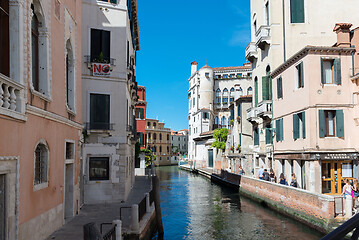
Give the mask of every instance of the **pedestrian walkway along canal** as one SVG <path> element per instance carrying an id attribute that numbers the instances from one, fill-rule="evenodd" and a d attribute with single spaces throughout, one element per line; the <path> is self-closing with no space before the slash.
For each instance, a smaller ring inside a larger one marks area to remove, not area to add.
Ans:
<path id="1" fill-rule="evenodd" d="M 306 226 L 258 204 L 240 195 L 233 190 L 212 183 L 204 177 L 181 170 L 176 166 L 171 167 L 160 167 L 155 170 L 160 180 L 160 192 L 162 215 L 164 230 L 164 239 L 168 240 L 183 239 L 191 239 L 195 240 L 204 239 L 208 240 L 213 239 L 274 239 L 278 240 L 283 239 L 320 239 L 323 235 Z"/>

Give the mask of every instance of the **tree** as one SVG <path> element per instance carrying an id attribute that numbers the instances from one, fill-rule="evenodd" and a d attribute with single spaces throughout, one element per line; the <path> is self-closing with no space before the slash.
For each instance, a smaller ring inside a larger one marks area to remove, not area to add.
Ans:
<path id="1" fill-rule="evenodd" d="M 156 158 L 156 157 L 150 149 L 141 149 L 140 151 L 144 153 L 145 153 L 145 163 L 146 167 L 150 165 L 151 165 L 152 158 L 154 161 Z"/>
<path id="2" fill-rule="evenodd" d="M 213 135 L 213 136 L 215 139 L 211 146 L 217 149 L 220 149 L 225 150 L 226 146 L 226 142 L 228 134 L 228 129 L 224 128 L 220 129 L 215 129 Z"/>

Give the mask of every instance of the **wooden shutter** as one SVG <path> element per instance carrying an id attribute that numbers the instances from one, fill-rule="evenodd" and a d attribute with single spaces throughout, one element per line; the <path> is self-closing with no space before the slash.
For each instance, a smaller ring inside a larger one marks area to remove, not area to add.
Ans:
<path id="1" fill-rule="evenodd" d="M 262 79 L 262 100 L 269 100 L 269 77 L 267 76 L 263 76 Z"/>
<path id="2" fill-rule="evenodd" d="M 283 122 L 283 118 L 281 118 L 280 121 L 280 125 L 281 137 L 281 141 L 285 140 L 284 139 L 284 133 L 283 128 L 284 130 Z"/>
<path id="3" fill-rule="evenodd" d="M 254 144 L 255 146 L 259 145 L 259 138 L 258 127 L 255 127 L 254 130 Z"/>
<path id="4" fill-rule="evenodd" d="M 91 29 L 91 54 L 90 52 L 91 57 L 91 61 L 93 61 L 98 58 L 101 51 L 101 30 L 95 29 Z"/>
<path id="5" fill-rule="evenodd" d="M 306 138 L 306 134 L 305 121 L 305 112 L 302 112 L 302 135 L 304 140 Z"/>
<path id="6" fill-rule="evenodd" d="M 293 114 L 293 139 L 295 140 L 299 138 L 299 119 L 298 114 Z"/>
<path id="7" fill-rule="evenodd" d="M 338 58 L 334 60 L 334 83 L 338 85 L 341 85 L 341 63 L 339 58 Z"/>
<path id="8" fill-rule="evenodd" d="M 336 110 L 336 136 L 339 137 L 343 138 L 344 136 L 344 127 L 343 110 Z"/>
<path id="9" fill-rule="evenodd" d="M 280 119 L 278 120 L 276 120 L 276 141 L 279 142 L 280 140 Z"/>
<path id="10" fill-rule="evenodd" d="M 140 119 L 144 119 L 144 109 L 142 108 L 140 108 Z"/>
<path id="11" fill-rule="evenodd" d="M 320 138 L 324 138 L 326 135 L 326 121 L 325 114 L 324 110 L 319 110 L 319 136 Z"/>
<path id="12" fill-rule="evenodd" d="M 301 62 L 299 66 L 300 66 L 300 70 L 299 68 L 300 72 L 300 75 L 301 79 L 300 83 L 300 87 L 304 87 L 304 81 L 303 66 L 303 62 Z"/>
<path id="13" fill-rule="evenodd" d="M 292 23 L 304 23 L 304 0 L 291 0 L 290 3 L 291 22 Z"/>
<path id="14" fill-rule="evenodd" d="M 324 71 L 324 61 L 322 57 L 320 61 L 321 61 L 321 84 L 325 84 L 325 77 L 324 74 L 325 76 Z"/>
<path id="15" fill-rule="evenodd" d="M 258 104 L 258 80 L 256 76 L 255 81 L 255 106 L 259 105 Z"/>
<path id="16" fill-rule="evenodd" d="M 277 97 L 278 99 L 282 98 L 282 77 L 278 77 L 280 78 L 277 78 Z"/>
<path id="17" fill-rule="evenodd" d="M 241 117 L 241 105 L 240 102 L 237 106 L 237 116 Z"/>

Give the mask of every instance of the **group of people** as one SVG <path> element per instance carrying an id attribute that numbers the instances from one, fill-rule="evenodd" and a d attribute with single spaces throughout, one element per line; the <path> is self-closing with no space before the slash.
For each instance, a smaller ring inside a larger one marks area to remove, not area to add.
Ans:
<path id="1" fill-rule="evenodd" d="M 353 206 L 353 210 L 356 214 L 357 210 L 355 204 L 355 200 L 358 200 L 359 202 L 359 184 L 358 179 L 354 179 L 352 185 L 349 179 L 345 179 L 344 182 L 345 184 L 343 188 L 341 196 L 344 196 L 345 200 L 346 198 L 350 198 L 353 199 L 352 208 Z"/>
<path id="2" fill-rule="evenodd" d="M 263 180 L 273 182 L 277 182 L 277 180 L 273 169 L 271 168 L 269 172 L 265 168 L 264 170 L 263 166 L 259 169 L 258 173 L 258 177 Z M 279 179 L 278 183 L 283 185 L 290 185 L 290 186 L 294 187 L 298 187 L 297 179 L 295 174 L 293 172 L 291 175 L 291 179 L 290 184 L 288 184 L 288 183 L 283 173 L 281 173 L 279 177 Z"/>

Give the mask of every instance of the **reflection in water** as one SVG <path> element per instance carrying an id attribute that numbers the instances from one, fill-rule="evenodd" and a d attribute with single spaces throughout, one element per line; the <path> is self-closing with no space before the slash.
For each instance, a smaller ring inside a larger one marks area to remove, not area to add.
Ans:
<path id="1" fill-rule="evenodd" d="M 219 187 L 203 177 L 199 176 L 183 171 L 178 170 L 178 167 L 163 167 L 155 169 L 160 181 L 160 193 L 163 223 L 166 240 L 185 239 L 192 239 L 196 240 L 201 239 L 296 239 L 320 239 L 321 235 L 314 230 L 291 219 L 285 217 L 252 201 L 240 196 L 234 191 L 230 189 Z"/>

